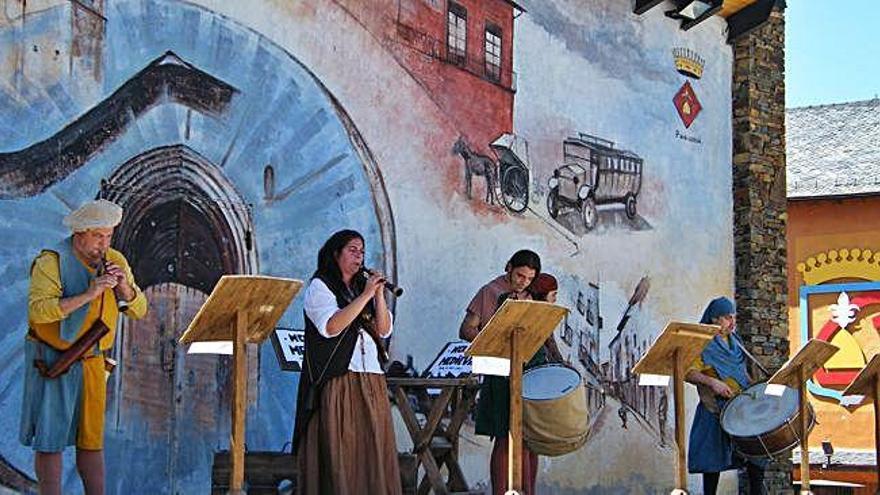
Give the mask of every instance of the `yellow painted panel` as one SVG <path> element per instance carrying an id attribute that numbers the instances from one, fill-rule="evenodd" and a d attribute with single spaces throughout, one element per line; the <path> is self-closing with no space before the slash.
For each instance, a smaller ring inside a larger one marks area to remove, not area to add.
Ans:
<path id="1" fill-rule="evenodd" d="M 802 285 L 824 283 L 837 280 L 856 281 L 878 281 L 878 262 L 873 255 L 880 251 L 880 224 L 876 221 L 880 213 L 880 195 L 868 198 L 850 198 L 835 200 L 809 200 L 789 202 L 787 232 L 789 289 L 788 296 L 791 349 L 798 349 L 800 345 L 801 318 L 798 291 Z M 834 399 L 812 396 L 811 401 L 819 421 L 810 436 L 810 448 L 821 449 L 822 440 L 830 440 L 837 450 L 874 450 L 874 408 L 870 403 L 851 409 L 844 408 Z M 847 328 L 860 345 L 867 360 L 880 351 L 880 335 L 874 325 L 880 326 L 880 305 L 872 305 L 861 309 L 857 320 Z M 814 329 L 825 324 L 830 316 L 825 308 L 836 302 L 837 294 L 831 294 L 824 298 L 811 297 L 809 317 Z M 842 249 L 847 249 L 847 256 L 841 256 Z"/>
<path id="2" fill-rule="evenodd" d="M 805 284 L 814 285 L 840 279 L 857 277 L 863 280 L 880 280 L 880 253 L 876 253 L 869 249 L 851 248 L 841 248 L 818 253 L 797 264 L 797 270 L 803 278 Z"/>
<path id="3" fill-rule="evenodd" d="M 841 349 L 831 357 L 826 363 L 826 368 L 830 371 L 841 369 L 861 369 L 866 363 L 858 342 L 848 331 L 844 330 L 837 332 L 830 342 Z"/>

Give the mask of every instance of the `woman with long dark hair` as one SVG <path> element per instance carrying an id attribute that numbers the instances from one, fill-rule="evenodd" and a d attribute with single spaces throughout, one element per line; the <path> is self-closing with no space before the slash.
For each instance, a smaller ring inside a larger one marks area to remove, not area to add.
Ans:
<path id="1" fill-rule="evenodd" d="M 294 447 L 299 463 L 298 493 L 307 495 L 359 493 L 370 494 L 400 494 L 401 486 L 395 440 L 384 374 L 382 366 L 387 359 L 382 340 L 392 333 L 392 316 L 386 305 L 383 276 L 378 273 L 365 273 L 363 263 L 365 246 L 363 236 L 352 230 L 343 230 L 332 235 L 318 252 L 317 268 L 305 292 L 305 352 L 298 393 Z"/>

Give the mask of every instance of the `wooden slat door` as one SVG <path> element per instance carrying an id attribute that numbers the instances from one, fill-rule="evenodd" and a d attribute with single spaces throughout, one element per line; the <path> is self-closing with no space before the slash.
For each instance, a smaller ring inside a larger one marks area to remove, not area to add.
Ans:
<path id="1" fill-rule="evenodd" d="M 126 440 L 123 448 L 140 452 L 144 461 L 149 463 L 149 479 L 125 480 L 125 485 L 138 486 L 147 492 L 160 493 L 191 493 L 199 488 L 188 484 L 187 479 L 194 469 L 209 471 L 213 452 L 219 448 L 226 448 L 229 436 L 229 400 L 231 393 L 229 357 L 213 355 L 186 355 L 186 347 L 176 342 L 207 297 L 200 291 L 175 283 L 163 283 L 144 290 L 151 306 L 148 315 L 142 320 L 124 320 L 116 343 L 120 364 L 117 373 L 108 384 L 108 429 L 114 429 L 115 436 Z"/>

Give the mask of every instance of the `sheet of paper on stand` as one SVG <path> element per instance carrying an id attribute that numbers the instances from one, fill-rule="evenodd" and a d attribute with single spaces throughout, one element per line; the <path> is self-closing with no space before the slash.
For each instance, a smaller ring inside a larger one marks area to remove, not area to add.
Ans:
<path id="1" fill-rule="evenodd" d="M 476 374 L 503 376 L 509 376 L 510 372 L 510 360 L 505 358 L 481 356 L 473 356 L 472 367 L 472 372 Z"/>
<path id="2" fill-rule="evenodd" d="M 639 375 L 639 386 L 653 386 L 666 387 L 669 385 L 671 378 L 669 375 L 665 375 L 651 374 L 644 373 Z"/>
<path id="3" fill-rule="evenodd" d="M 233 355 L 233 341 L 205 341 L 203 342 L 195 342 L 190 345 L 187 354 L 210 354 Z"/>
<path id="4" fill-rule="evenodd" d="M 764 393 L 767 395 L 781 397 L 784 393 L 787 388 L 785 385 L 775 384 L 768 384 L 765 389 Z"/>

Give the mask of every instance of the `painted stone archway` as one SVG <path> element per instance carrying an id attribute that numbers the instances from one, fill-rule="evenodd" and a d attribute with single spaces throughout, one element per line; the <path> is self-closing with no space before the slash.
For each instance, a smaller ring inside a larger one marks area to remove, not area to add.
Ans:
<path id="1" fill-rule="evenodd" d="M 134 271 L 152 299 L 149 319 L 124 326 L 116 351 L 123 362 L 113 383 L 107 417 L 106 453 L 108 493 L 123 493 L 136 486 L 143 493 L 203 493 L 209 489 L 212 454 L 228 446 L 224 364 L 222 358 L 185 356 L 170 344 L 222 273 L 254 273 L 305 278 L 313 271 L 316 250 L 334 229 L 353 226 L 365 235 L 369 252 L 367 263 L 394 275 L 396 268 L 394 223 L 379 167 L 343 106 L 299 60 L 260 35 L 208 10 L 185 3 L 137 0 L 110 3 L 109 16 L 130 21 L 162 11 L 163 26 L 137 22 L 108 23 L 104 39 L 108 46 L 99 101 L 79 101 L 56 85 L 53 91 L 27 91 L 18 96 L 29 103 L 25 111 L 8 112 L 0 107 L 0 125 L 9 126 L 17 119 L 32 138 L 15 142 L 17 148 L 0 150 L 0 216 L 11 221 L 0 225 L 0 233 L 11 240 L 0 255 L 0 271 L 15 274 L 14 282 L 3 288 L 3 328 L 20 330 L 27 324 L 19 302 L 27 296 L 27 256 L 35 255 L 47 240 L 66 236 L 60 220 L 72 207 L 99 194 L 124 204 L 127 213 L 114 241 L 130 258 Z M 248 449 L 279 450 L 290 439 L 295 397 L 296 376 L 280 371 L 270 347 L 265 345 L 251 361 L 254 390 L 248 418 Z M 11 398 L 0 403 L 0 418 L 7 431 L 16 431 L 20 398 L 22 330 L 0 334 L 10 356 L 0 374 Z M 11 435 L 0 440 L 0 454 L 11 471 L 32 479 L 32 455 Z M 72 461 L 65 462 L 65 494 L 81 491 Z M 280 324 L 302 326 L 302 301 L 296 301 Z M 157 389 L 140 402 L 134 398 L 138 387 Z M 60 106 L 72 107 L 58 114 L 30 109 Z M 160 452 L 152 444 L 177 444 Z M 29 29 L 38 30 L 44 25 L 34 21 Z M 208 401 L 186 400 L 215 395 Z M 27 163 L 39 163 L 39 174 Z"/>
<path id="2" fill-rule="evenodd" d="M 174 145 L 154 149 L 129 160 L 101 184 L 101 196 L 122 206 L 126 213 L 124 221 L 114 232 L 114 244 L 126 252 L 136 278 L 143 288 L 163 282 L 174 282 L 208 293 L 223 273 L 248 274 L 258 272 L 250 207 L 218 167 L 185 145 Z"/>
<path id="3" fill-rule="evenodd" d="M 122 329 L 115 350 L 120 366 L 109 385 L 108 414 L 114 431 L 132 441 L 132 432 L 146 432 L 149 438 L 166 440 L 149 442 L 144 462 L 152 465 L 152 472 L 161 472 L 169 492 L 177 492 L 178 481 L 188 468 L 186 460 L 198 456 L 229 437 L 228 405 L 231 395 L 230 358 L 205 355 L 186 356 L 186 347 L 177 346 L 178 340 L 221 276 L 228 273 L 248 274 L 258 272 L 250 207 L 219 168 L 184 144 L 153 149 L 126 162 L 101 184 L 101 196 L 122 206 L 127 215 L 114 234 L 114 245 L 127 255 L 135 276 L 150 301 L 152 309 L 144 320 L 121 320 Z M 252 346 L 248 351 L 250 395 L 256 397 L 259 363 L 257 349 Z"/>

